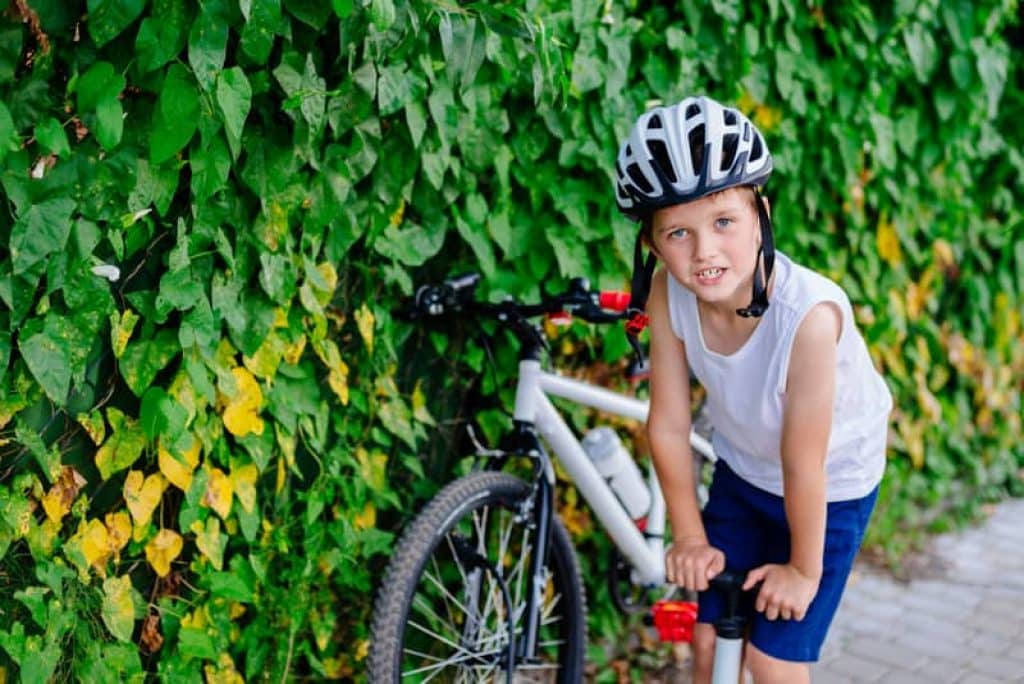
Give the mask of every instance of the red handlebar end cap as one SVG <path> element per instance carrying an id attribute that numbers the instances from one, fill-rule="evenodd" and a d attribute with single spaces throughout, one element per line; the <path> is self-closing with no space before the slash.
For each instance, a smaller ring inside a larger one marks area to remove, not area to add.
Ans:
<path id="1" fill-rule="evenodd" d="M 628 292 L 614 291 L 601 291 L 599 294 L 599 304 L 602 308 L 617 311 L 625 311 L 629 305 L 630 295 Z"/>

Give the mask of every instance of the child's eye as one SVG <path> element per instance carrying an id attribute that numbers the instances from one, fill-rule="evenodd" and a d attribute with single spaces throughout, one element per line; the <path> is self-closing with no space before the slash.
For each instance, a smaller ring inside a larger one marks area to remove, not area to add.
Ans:
<path id="1" fill-rule="evenodd" d="M 681 239 L 685 237 L 689 234 L 688 230 L 684 228 L 676 228 L 669 233 L 669 237 L 675 239 Z"/>
<path id="2" fill-rule="evenodd" d="M 716 220 L 716 228 L 727 228 L 733 221 L 733 219 L 726 217 L 721 217 Z"/>

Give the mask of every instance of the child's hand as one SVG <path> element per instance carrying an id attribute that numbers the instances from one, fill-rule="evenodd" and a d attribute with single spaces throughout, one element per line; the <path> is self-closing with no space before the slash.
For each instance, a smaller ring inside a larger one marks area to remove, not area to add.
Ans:
<path id="1" fill-rule="evenodd" d="M 725 557 L 723 552 L 711 546 L 704 540 L 682 540 L 673 544 L 666 553 L 666 580 L 690 590 L 703 591 L 708 589 L 710 580 L 725 569 Z"/>
<path id="2" fill-rule="evenodd" d="M 780 565 L 776 564 L 767 564 L 749 571 L 743 590 L 749 590 L 758 582 L 764 580 L 755 601 L 755 609 L 763 614 L 768 620 L 783 619 L 802 620 L 817 591 L 820 578 L 807 576 L 791 564 Z"/>

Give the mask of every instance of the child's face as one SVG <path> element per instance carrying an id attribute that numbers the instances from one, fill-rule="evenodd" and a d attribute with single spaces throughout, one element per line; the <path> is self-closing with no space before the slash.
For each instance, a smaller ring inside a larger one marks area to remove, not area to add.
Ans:
<path id="1" fill-rule="evenodd" d="M 735 187 L 694 201 L 660 209 L 652 216 L 652 248 L 675 278 L 705 303 L 731 308 L 740 308 L 748 303 L 760 240 L 760 232 L 753 191 L 746 187 Z"/>

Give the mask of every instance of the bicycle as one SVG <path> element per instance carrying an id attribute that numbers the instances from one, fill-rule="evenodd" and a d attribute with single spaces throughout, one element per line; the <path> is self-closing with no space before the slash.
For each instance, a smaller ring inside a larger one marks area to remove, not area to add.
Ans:
<path id="1" fill-rule="evenodd" d="M 648 402 L 542 369 L 541 360 L 547 343 L 542 328 L 530 319 L 544 315 L 570 315 L 595 324 L 623 321 L 628 294 L 591 291 L 585 279 L 573 279 L 567 291 L 528 305 L 511 299 L 495 304 L 473 298 L 480 277 L 474 274 L 419 288 L 406 313 L 415 320 L 458 316 L 492 320 L 513 333 L 521 349 L 512 428 L 495 451 L 478 446 L 479 468 L 443 487 L 403 531 L 375 602 L 368 670 L 370 681 L 487 681 L 503 674 L 508 682 L 545 673 L 560 682 L 582 681 L 586 633 L 586 604 L 578 562 L 568 533 L 554 510 L 555 471 L 546 443 L 587 502 L 630 571 L 611 578 L 643 591 L 665 586 L 664 565 L 665 502 L 652 466 L 645 485 L 651 502 L 643 520 L 635 521 L 549 398 L 554 397 L 637 421 L 646 421 Z M 662 612 L 654 620 L 663 635 L 686 638 L 696 610 L 660 601 Z M 690 436 L 696 469 L 716 460 L 709 440 L 695 432 Z M 532 474 L 528 481 L 501 470 L 512 457 L 529 458 Z M 626 611 L 651 610 L 651 605 L 637 605 L 613 591 L 618 606 Z"/>

